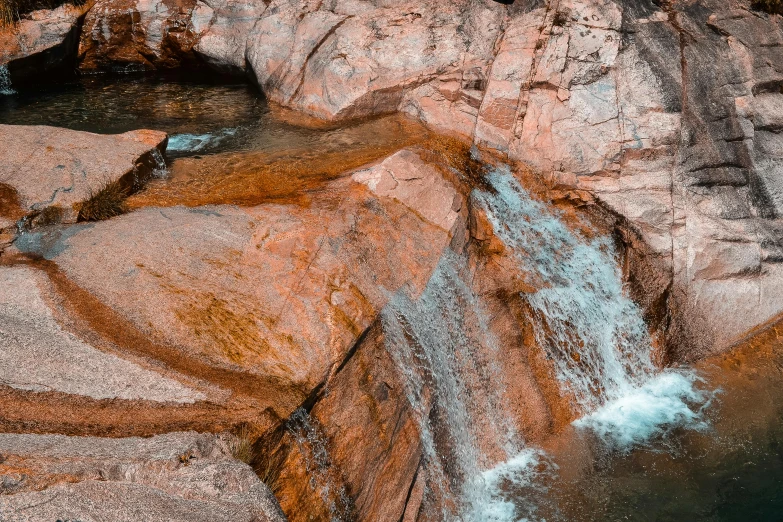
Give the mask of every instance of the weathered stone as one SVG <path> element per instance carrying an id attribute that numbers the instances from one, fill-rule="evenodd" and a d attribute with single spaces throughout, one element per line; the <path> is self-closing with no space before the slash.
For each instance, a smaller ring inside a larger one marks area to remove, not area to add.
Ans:
<path id="1" fill-rule="evenodd" d="M 439 187 L 437 193 L 424 197 L 415 190 L 400 190 L 391 197 L 376 194 L 349 178 L 329 183 L 307 208 L 272 204 L 244 209 L 228 206 L 189 208 L 145 209 L 94 225 L 26 234 L 14 244 L 19 250 L 41 255 L 56 262 L 66 275 L 150 336 L 183 355 L 215 367 L 271 378 L 296 388 L 305 395 L 325 380 L 394 292 L 403 285 L 417 288 L 426 282 L 450 236 L 449 223 L 453 223 L 455 194 L 444 185 L 436 168 L 418 162 L 418 179 L 408 180 L 404 185 Z M 393 160 L 383 168 L 387 175 L 392 164 L 407 169 L 408 162 Z M 284 411 L 289 399 L 266 397 L 272 403 L 279 399 Z M 416 161 L 402 152 L 399 157 Z M 405 173 L 393 173 L 404 181 Z"/>
<path id="2" fill-rule="evenodd" d="M 154 131 L 134 131 L 118 135 L 100 135 L 51 127 L 0 125 L 0 140 L 7 147 L 0 166 L 0 186 L 10 187 L 21 209 L 0 208 L 0 216 L 12 212 L 19 214 L 11 217 L 40 216 L 46 222 L 76 222 L 80 204 L 109 184 L 116 183 L 129 193 L 141 187 L 157 168 L 161 168 L 167 139 L 166 133 Z"/>
<path id="3" fill-rule="evenodd" d="M 136 0 L 98 0 L 86 16 L 79 46 L 79 68 L 84 71 L 114 71 L 123 72 L 174 68 L 199 63 L 192 49 L 199 40 L 194 30 L 194 10 L 197 0 L 166 0 L 162 1 Z"/>
<path id="4" fill-rule="evenodd" d="M 106 519 L 131 522 L 143 519 L 188 521 L 204 520 L 283 522 L 284 518 L 272 494 L 247 465 L 232 459 L 227 441 L 219 437 L 188 432 L 167 434 L 147 439 L 134 438 L 107 439 L 53 435 L 0 434 L 0 452 L 3 456 L 0 472 L 3 478 L 4 495 L 0 496 L 0 518 L 12 520 L 71 520 L 94 521 Z"/>
<path id="5" fill-rule="evenodd" d="M 12 84 L 22 84 L 45 77 L 49 79 L 54 75 L 71 75 L 75 65 L 80 23 L 92 3 L 88 1 L 82 8 L 66 4 L 53 10 L 45 10 L 35 11 L 25 16 L 17 23 L 0 29 L 0 66 L 7 66 Z"/>
<path id="6" fill-rule="evenodd" d="M 57 322 L 53 311 L 44 299 L 44 295 L 54 295 L 42 273 L 23 267 L 0 267 L 0 383 L 15 389 L 39 392 L 56 391 L 99 399 L 115 398 L 129 400 L 137 399 L 164 402 L 190 403 L 206 398 L 203 394 L 114 355 L 101 352 L 63 329 Z"/>
<path id="7" fill-rule="evenodd" d="M 258 21 L 267 9 L 268 2 L 261 0 L 198 0 L 194 9 L 192 19 L 193 32 L 201 36 L 193 49 L 198 56 L 217 69 L 229 72 L 244 72 L 246 65 L 246 57 L 248 37 Z"/>

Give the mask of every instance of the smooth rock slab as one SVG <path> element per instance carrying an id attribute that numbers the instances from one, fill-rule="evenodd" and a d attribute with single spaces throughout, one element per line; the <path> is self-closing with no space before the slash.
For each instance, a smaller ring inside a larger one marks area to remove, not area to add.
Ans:
<path id="1" fill-rule="evenodd" d="M 145 400 L 164 402 L 191 403 L 206 398 L 203 394 L 121 358 L 96 349 L 61 328 L 54 316 L 49 304 L 44 300 L 41 288 L 47 288 L 48 282 L 42 273 L 26 267 L 0 267 L 0 384 L 17 389 L 36 392 L 53 391 L 86 396 L 95 399 L 110 399 Z"/>
<path id="2" fill-rule="evenodd" d="M 162 160 L 162 154 L 167 143 L 167 135 L 162 132 L 146 130 L 133 131 L 118 135 L 101 135 L 46 126 L 26 126 L 0 125 L 0 141 L 4 147 L 4 152 L 0 160 L 0 185 L 5 185 L 15 191 L 23 214 L 37 214 L 49 207 L 60 207 L 59 222 L 75 222 L 78 215 L 78 205 L 109 183 L 118 182 L 129 190 L 137 188 L 147 179 Z M 0 216 L 13 209 L 0 209 Z"/>
<path id="3" fill-rule="evenodd" d="M 230 206 L 146 208 L 94 225 L 78 225 L 65 229 L 52 228 L 21 236 L 14 244 L 20 251 L 43 256 L 55 262 L 68 278 L 135 325 L 145 335 L 189 360 L 198 360 L 213 367 L 273 378 L 301 389 L 305 395 L 322 381 L 341 360 L 395 291 L 403 287 L 422 288 L 452 235 L 446 227 L 456 219 L 456 192 L 448 187 L 438 168 L 399 160 L 409 155 L 403 153 L 385 165 L 383 174 L 402 181 L 398 189 L 388 194 L 375 192 L 348 176 L 325 185 L 308 206 L 269 204 L 248 208 Z M 439 188 L 425 197 L 417 192 L 418 186 Z M 278 395 L 263 398 L 276 405 L 284 401 Z"/>

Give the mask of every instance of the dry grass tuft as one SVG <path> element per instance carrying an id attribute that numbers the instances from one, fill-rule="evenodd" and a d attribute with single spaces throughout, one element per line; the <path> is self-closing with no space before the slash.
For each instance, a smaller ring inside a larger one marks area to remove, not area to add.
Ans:
<path id="1" fill-rule="evenodd" d="M 45 226 L 59 224 L 62 220 L 65 213 L 64 209 L 62 207 L 55 205 L 43 209 L 38 215 L 33 218 L 34 226 Z"/>
<path id="2" fill-rule="evenodd" d="M 233 457 L 238 460 L 247 464 L 251 464 L 255 457 L 253 449 L 252 431 L 248 425 L 244 424 L 238 428 L 229 442 L 229 449 Z"/>
<path id="3" fill-rule="evenodd" d="M 125 200 L 128 195 L 128 190 L 119 183 L 115 182 L 110 182 L 97 191 L 91 191 L 89 198 L 81 204 L 79 211 L 78 221 L 99 221 L 108 219 L 122 214 L 126 211 Z"/>

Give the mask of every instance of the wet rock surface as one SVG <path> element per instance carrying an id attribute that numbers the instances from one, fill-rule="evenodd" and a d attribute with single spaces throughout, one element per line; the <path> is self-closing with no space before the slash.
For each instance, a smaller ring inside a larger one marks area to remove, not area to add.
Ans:
<path id="1" fill-rule="evenodd" d="M 510 422 L 529 441 L 538 441 L 573 420 L 575 413 L 552 375 L 552 363 L 538 345 L 522 295 L 536 291 L 469 194 L 483 183 L 464 156 L 459 167 L 423 147 L 409 148 L 370 165 L 301 187 L 308 197 L 257 198 L 243 207 L 223 204 L 155 207 L 142 197 L 132 213 L 99 224 L 43 227 L 16 238 L 13 224 L 52 205 L 71 210 L 61 221 L 75 221 L 76 205 L 108 175 L 122 180 L 141 156 L 162 147 L 164 136 L 145 134 L 97 137 L 51 129 L 0 126 L 11 152 L 0 164 L 0 244 L 7 266 L 0 266 L 0 331 L 7 367 L 26 367 L 24 380 L 10 370 L 1 376 L 2 430 L 106 435 L 153 434 L 176 429 L 222 430 L 249 422 L 256 431 L 254 469 L 272 488 L 289 520 L 429 520 L 439 499 L 429 488 L 422 425 L 444 426 L 448 407 L 427 396 L 413 406 L 382 318 L 401 294 L 414 306 L 443 273 L 438 270 L 448 252 L 464 261 L 466 302 L 480 305 L 488 318 L 464 337 L 495 336 L 504 349 L 498 354 L 477 350 L 458 356 L 474 366 L 476 379 L 494 380 L 485 360 L 494 360 Z M 201 0 L 178 2 L 99 1 L 87 15 L 80 48 L 81 70 L 160 69 L 207 64 L 221 71 L 250 74 L 271 101 L 332 122 L 401 111 L 492 154 L 533 167 L 547 199 L 601 214 L 621 245 L 628 285 L 658 337 L 656 362 L 692 360 L 730 348 L 741 336 L 783 313 L 781 144 L 783 67 L 779 51 L 783 41 L 779 17 L 757 13 L 742 2 L 671 3 L 567 0 L 508 6 L 491 1 L 434 3 Z M 252 509 L 269 494 L 230 462 L 211 469 L 203 449 L 195 461 L 143 455 L 137 471 L 114 475 L 123 451 L 110 448 L 97 457 L 79 453 L 69 462 L 15 434 L 0 452 L 32 466 L 42 488 L 28 486 L 13 469 L 4 474 L 2 508 L 40 518 L 106 500 L 105 509 L 150 518 L 269 520 Z M 497 427 L 481 425 L 476 445 L 491 455 Z M 454 442 L 436 433 L 431 443 L 448 456 Z M 231 487 L 211 489 L 204 482 L 227 473 Z M 122 477 L 113 488 L 94 478 L 95 473 Z"/>
<path id="2" fill-rule="evenodd" d="M 84 54 L 83 68 L 95 68 L 95 51 L 105 63 L 133 63 L 148 67 L 168 67 L 185 62 L 167 58 L 166 42 L 186 40 L 173 55 L 186 48 L 217 69 L 251 72 L 269 99 L 323 119 L 338 120 L 403 110 L 441 131 L 458 134 L 536 168 L 550 179 L 553 188 L 587 190 L 627 219 L 658 256 L 670 274 L 670 284 L 647 290 L 666 300 L 679 318 L 673 327 L 670 346 L 682 343 L 698 347 L 693 355 L 724 349 L 757 324 L 776 316 L 783 308 L 777 288 L 780 243 L 776 138 L 780 129 L 776 100 L 780 74 L 775 51 L 782 34 L 776 17 L 752 11 L 744 1 L 731 5 L 705 0 L 696 5 L 604 1 L 595 3 L 566 0 L 546 6 L 509 6 L 494 2 L 451 2 L 447 6 L 380 2 L 234 1 L 128 7 L 106 0 L 91 10 L 85 35 L 97 36 L 103 26 L 113 41 Z M 111 29 L 115 14 L 138 13 L 119 30 Z M 731 321 L 715 321 L 729 311 L 734 310 Z"/>
<path id="3" fill-rule="evenodd" d="M 197 40 L 192 21 L 197 0 L 168 0 L 164 2 L 98 0 L 85 17 L 79 45 L 79 66 L 81 70 L 92 72 L 109 71 L 126 72 L 172 68 L 191 65 L 197 61 L 192 49 Z"/>

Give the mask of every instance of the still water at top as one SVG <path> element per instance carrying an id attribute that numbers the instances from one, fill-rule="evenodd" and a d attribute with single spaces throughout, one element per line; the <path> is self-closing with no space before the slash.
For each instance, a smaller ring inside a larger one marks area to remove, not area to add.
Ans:
<path id="1" fill-rule="evenodd" d="M 429 137 L 424 128 L 416 122 L 395 116 L 329 126 L 269 105 L 255 88 L 245 83 L 217 83 L 205 77 L 86 77 L 65 85 L 51 86 L 0 96 L 0 124 L 48 125 L 105 134 L 120 133 L 141 128 L 164 131 L 170 134 L 166 153 L 170 172 L 166 179 L 154 180 L 141 192 L 127 200 L 130 209 L 146 206 L 225 204 L 254 205 L 269 201 L 306 202 L 307 194 L 325 183 L 361 166 L 381 159 L 404 147 L 420 143 Z"/>

